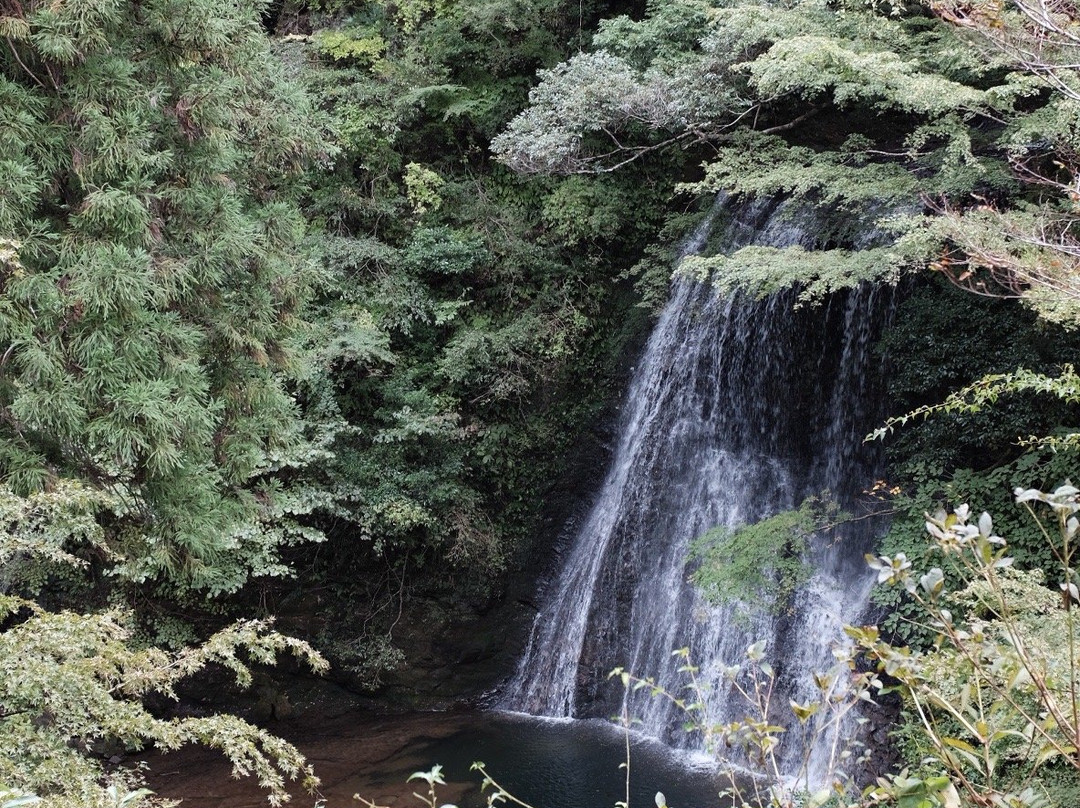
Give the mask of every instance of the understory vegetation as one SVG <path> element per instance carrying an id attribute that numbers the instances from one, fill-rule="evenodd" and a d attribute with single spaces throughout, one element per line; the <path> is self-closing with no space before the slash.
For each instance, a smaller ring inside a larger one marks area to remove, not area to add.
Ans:
<path id="1" fill-rule="evenodd" d="M 417 689 L 427 673 L 410 653 L 420 635 L 477 625 L 547 553 L 543 510 L 557 480 L 574 478 L 574 456 L 609 417 L 634 352 L 666 295 L 672 273 L 756 296 L 794 287 L 803 306 L 861 284 L 899 285 L 899 309 L 878 347 L 887 366 L 889 419 L 877 434 L 888 470 L 867 498 L 892 524 L 872 558 L 880 575 L 878 625 L 851 630 L 864 656 L 851 662 L 870 690 L 900 693 L 896 742 L 902 764 L 864 793 L 758 794 L 759 799 L 918 807 L 1080 805 L 1075 543 L 1080 476 L 1080 382 L 1073 364 L 1080 346 L 1080 9 L 1073 1 L 653 0 L 401 0 L 0 0 L 0 748 L 0 805 L 154 806 L 138 771 L 110 762 L 116 751 L 206 743 L 281 800 L 289 778 L 315 784 L 315 774 L 293 746 L 228 713 L 191 717 L 178 708 L 185 681 L 209 667 L 244 686 L 282 654 L 368 693 Z M 780 610 L 807 573 L 799 560 L 814 529 L 845 517 L 826 496 L 753 527 L 700 540 L 697 582 L 715 595 Z M 679 243 L 720 195 L 797 200 L 822 212 L 817 244 L 689 258 L 674 268 Z"/>

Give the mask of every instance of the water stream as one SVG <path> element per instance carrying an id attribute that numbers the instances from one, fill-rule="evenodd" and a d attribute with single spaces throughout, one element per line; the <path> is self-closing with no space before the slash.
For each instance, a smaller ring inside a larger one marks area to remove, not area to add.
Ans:
<path id="1" fill-rule="evenodd" d="M 744 713 L 722 676 L 723 665 L 739 661 L 752 641 L 766 640 L 768 659 L 777 671 L 781 705 L 812 690 L 811 672 L 829 667 L 833 643 L 842 642 L 842 624 L 854 621 L 864 608 L 870 583 L 862 559 L 875 525 L 856 522 L 809 551 L 815 573 L 783 615 L 757 610 L 748 619 L 704 602 L 687 580 L 688 543 L 713 527 L 747 524 L 792 507 L 827 488 L 846 503 L 873 479 L 877 457 L 861 442 L 879 418 L 881 365 L 871 346 L 891 312 L 891 294 L 870 285 L 835 295 L 818 307 L 798 307 L 795 290 L 756 300 L 740 294 L 721 299 L 709 284 L 684 279 L 674 282 L 671 296 L 638 363 L 623 407 L 617 447 L 591 510 L 564 556 L 562 570 L 550 585 L 516 675 L 503 692 L 500 707 L 547 716 L 610 717 L 625 707 L 645 731 L 676 746 L 693 748 L 701 740 L 681 729 L 685 717 L 667 701 L 640 691 L 624 701 L 623 690 L 606 675 L 620 665 L 677 693 L 683 682 L 670 653 L 688 646 L 706 687 L 711 720 L 734 721 Z M 719 203 L 684 247 L 685 254 L 701 251 L 708 242 L 727 252 L 748 244 L 814 247 L 819 223 L 814 214 L 768 200 L 742 205 Z"/>

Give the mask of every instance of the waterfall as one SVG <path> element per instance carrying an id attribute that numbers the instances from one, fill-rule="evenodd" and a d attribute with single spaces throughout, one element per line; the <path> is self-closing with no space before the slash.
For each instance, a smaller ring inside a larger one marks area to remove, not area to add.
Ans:
<path id="1" fill-rule="evenodd" d="M 783 292 L 758 300 L 739 294 L 723 300 L 709 285 L 681 278 L 673 283 L 672 292 L 633 374 L 611 463 L 590 512 L 565 555 L 561 572 L 549 589 L 516 674 L 502 695 L 502 707 L 541 715 L 607 718 L 619 712 L 625 697 L 642 730 L 682 747 L 696 742 L 680 728 L 685 717 L 664 700 L 642 692 L 628 696 L 606 674 L 617 665 L 678 692 L 682 685 L 671 656 L 672 650 L 688 646 L 708 689 L 709 713 L 716 722 L 742 718 L 722 677 L 722 665 L 740 662 L 751 642 L 766 640 L 768 658 L 777 672 L 778 703 L 806 696 L 812 671 L 829 667 L 832 645 L 864 607 L 870 584 L 862 558 L 870 539 L 867 522 L 844 530 L 839 541 L 821 541 L 808 552 L 815 571 L 783 616 L 758 611 L 737 620 L 732 608 L 707 605 L 687 582 L 688 543 L 713 527 L 746 524 L 798 505 L 805 497 L 829 489 L 844 501 L 872 479 L 876 460 L 861 439 L 876 423 L 881 373 L 871 348 L 891 307 L 891 293 L 867 285 L 835 295 L 818 307 L 797 307 L 797 292 Z M 684 254 L 698 252 L 708 240 L 729 251 L 748 244 L 813 247 L 817 228 L 813 214 L 768 201 L 737 205 L 720 202 L 684 246 Z"/>

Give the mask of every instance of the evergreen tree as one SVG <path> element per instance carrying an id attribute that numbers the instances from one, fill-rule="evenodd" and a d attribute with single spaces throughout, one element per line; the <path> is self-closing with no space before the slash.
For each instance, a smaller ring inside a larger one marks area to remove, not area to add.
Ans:
<path id="1" fill-rule="evenodd" d="M 865 281 L 895 281 L 898 268 L 923 267 L 941 248 L 944 237 L 920 215 L 896 216 L 919 209 L 923 198 L 958 200 L 966 206 L 973 191 L 990 198 L 1017 194 L 1019 185 L 1002 156 L 1009 124 L 1036 92 L 1028 76 L 1010 72 L 1003 58 L 987 58 L 964 37 L 917 5 L 806 1 L 793 4 L 659 0 L 640 21 L 621 16 L 601 22 L 593 48 L 542 74 L 528 106 L 492 143 L 500 160 L 520 172 L 598 174 L 625 168 L 659 150 L 696 147 L 703 158 L 702 173 L 683 191 L 797 197 L 838 215 L 815 252 L 750 248 L 731 256 L 687 261 L 686 272 L 716 281 L 724 291 L 737 287 L 766 293 L 780 286 L 799 285 L 809 299 Z M 884 216 L 890 220 L 869 249 L 862 236 Z"/>
<path id="2" fill-rule="evenodd" d="M 63 477 L 79 478 L 112 494 L 111 534 L 129 561 L 126 572 L 139 579 L 167 573 L 176 581 L 220 591 L 240 585 L 252 556 L 269 565 L 275 541 L 253 527 L 262 511 L 273 510 L 275 490 L 254 480 L 300 443 L 295 405 L 283 386 L 282 375 L 303 361 L 295 349 L 307 287 L 306 269 L 296 252 L 303 225 L 294 202 L 300 172 L 322 148 L 307 101 L 286 79 L 258 22 L 265 3 L 247 0 L 225 5 L 207 0 L 83 0 L 65 3 L 7 0 L 0 10 L 0 255 L 0 476 L 18 494 L 47 490 Z"/>

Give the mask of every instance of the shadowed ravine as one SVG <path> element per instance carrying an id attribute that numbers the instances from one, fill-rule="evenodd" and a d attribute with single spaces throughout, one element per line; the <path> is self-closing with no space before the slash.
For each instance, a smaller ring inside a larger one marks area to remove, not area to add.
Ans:
<path id="1" fill-rule="evenodd" d="M 713 721 L 734 721 L 744 714 L 721 677 L 723 664 L 739 661 L 750 643 L 763 639 L 780 688 L 775 703 L 805 700 L 812 688 L 811 671 L 828 667 L 843 624 L 856 620 L 864 608 L 870 581 L 862 557 L 879 525 L 872 520 L 857 521 L 810 549 L 815 575 L 797 594 L 789 610 L 777 616 L 761 611 L 746 620 L 704 602 L 687 582 L 688 543 L 712 527 L 751 522 L 798 504 L 805 496 L 830 489 L 846 504 L 854 503 L 877 469 L 876 453 L 861 440 L 880 420 L 882 367 L 871 348 L 893 308 L 891 291 L 866 287 L 835 295 L 818 307 L 798 307 L 795 291 L 760 299 L 718 297 L 709 285 L 679 279 L 636 368 L 622 411 L 621 429 L 606 477 L 549 586 L 517 673 L 502 691 L 500 709 L 559 718 L 610 718 L 625 709 L 641 732 L 685 750 L 699 748 L 699 738 L 682 730 L 683 715 L 641 691 L 628 698 L 607 672 L 619 665 L 674 690 L 682 686 L 671 650 L 689 646 L 708 692 L 708 710 Z M 625 799 L 623 734 L 606 722 L 540 719 L 497 712 L 443 713 L 373 716 L 336 698 L 299 710 L 300 717 L 278 729 L 307 755 L 322 778 L 328 804 L 347 804 L 354 792 L 387 806 L 416 804 L 408 774 L 442 763 L 449 781 L 439 798 L 468 808 L 484 804 L 469 763 L 480 758 L 509 790 L 540 808 L 591 808 Z M 733 207 L 719 204 L 684 250 L 701 250 L 708 241 L 727 251 L 746 244 L 813 246 L 819 222 L 809 214 L 792 215 L 773 202 Z M 187 750 L 154 759 L 151 785 L 164 796 L 186 795 L 191 806 L 264 804 L 256 783 L 228 779 L 227 765 L 213 751 Z M 693 756 L 633 736 L 631 805 L 651 805 L 658 789 L 676 806 L 717 805 L 717 776 L 688 765 Z M 784 746 L 783 764 L 791 770 L 802 751 Z"/>

